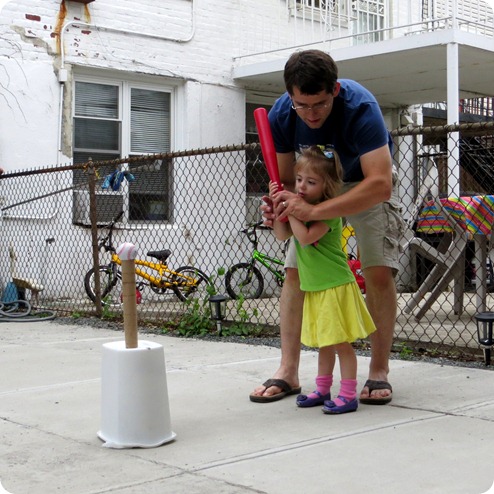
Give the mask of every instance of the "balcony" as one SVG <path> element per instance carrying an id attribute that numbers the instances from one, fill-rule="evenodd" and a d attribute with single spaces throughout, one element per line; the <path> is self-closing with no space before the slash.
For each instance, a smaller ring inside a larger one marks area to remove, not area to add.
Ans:
<path id="1" fill-rule="evenodd" d="M 234 60 L 234 77 L 248 89 L 268 91 L 278 94 L 284 90 L 282 75 L 284 64 L 291 53 L 299 49 L 318 48 L 330 52 L 339 65 L 340 77 L 355 79 L 372 91 L 383 107 L 393 108 L 447 100 L 447 86 L 459 78 L 459 100 L 492 96 L 491 75 L 494 71 L 494 10 L 483 0 L 416 1 L 370 0 L 295 0 L 275 1 L 255 0 L 240 7 L 239 17 L 241 24 L 238 53 Z"/>

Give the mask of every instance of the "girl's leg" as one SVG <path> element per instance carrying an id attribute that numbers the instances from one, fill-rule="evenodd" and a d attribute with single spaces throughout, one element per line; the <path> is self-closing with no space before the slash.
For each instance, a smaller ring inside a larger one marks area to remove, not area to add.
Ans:
<path id="1" fill-rule="evenodd" d="M 316 390 L 308 395 L 299 395 L 297 399 L 297 405 L 300 407 L 309 407 L 321 405 L 327 400 L 331 399 L 330 391 L 333 381 L 333 373 L 335 362 L 335 348 L 330 346 L 320 348 L 318 359 L 318 374 L 316 378 Z"/>
<path id="2" fill-rule="evenodd" d="M 334 346 L 339 359 L 340 371 L 342 380 L 347 379 L 351 380 L 355 380 L 357 376 L 357 358 L 354 349 L 350 343 L 342 343 Z"/>
<path id="3" fill-rule="evenodd" d="M 335 362 L 335 346 L 326 346 L 319 349 L 318 362 L 318 375 L 332 375 L 334 370 Z"/>
<path id="4" fill-rule="evenodd" d="M 323 411 L 330 414 L 343 413 L 354 411 L 358 408 L 358 401 L 356 397 L 357 379 L 356 381 L 357 369 L 357 359 L 355 353 L 351 344 L 347 343 L 343 343 L 335 346 L 340 362 L 341 382 L 340 390 L 337 398 L 329 402 L 326 402 Z"/>
<path id="5" fill-rule="evenodd" d="M 319 349 L 318 362 L 318 374 L 316 378 L 316 391 L 321 395 L 328 395 L 333 382 L 333 373 L 335 362 L 335 350 L 333 346 L 327 346 Z M 314 394 L 313 392 L 309 397 Z M 329 397 L 324 399 L 330 399 Z"/>

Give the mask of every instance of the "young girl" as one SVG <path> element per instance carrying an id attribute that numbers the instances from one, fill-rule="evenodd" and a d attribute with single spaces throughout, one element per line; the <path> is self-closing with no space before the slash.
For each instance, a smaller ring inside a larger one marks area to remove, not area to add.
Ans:
<path id="1" fill-rule="evenodd" d="M 319 348 L 318 369 L 315 391 L 308 395 L 298 395 L 297 402 L 298 407 L 310 407 L 323 405 L 322 411 L 327 414 L 338 414 L 356 411 L 358 404 L 356 393 L 357 359 L 351 343 L 358 339 L 366 337 L 376 329 L 359 288 L 347 262 L 347 257 L 341 246 L 342 226 L 341 218 L 305 223 L 290 215 L 287 223 L 274 221 L 274 231 L 277 238 L 283 241 L 293 235 L 296 244 L 297 262 L 300 280 L 300 289 L 305 291 L 301 342 L 307 346 Z M 296 192 L 308 202 L 314 204 L 336 196 L 342 184 L 342 168 L 338 157 L 334 151 L 323 151 L 316 145 L 304 150 L 295 165 L 296 183 Z M 337 398 L 331 400 L 330 389 L 333 382 L 333 373 L 336 352 L 339 358 L 341 378 L 341 385 Z M 276 206 L 278 189 L 276 183 L 270 182 L 270 194 Z"/>

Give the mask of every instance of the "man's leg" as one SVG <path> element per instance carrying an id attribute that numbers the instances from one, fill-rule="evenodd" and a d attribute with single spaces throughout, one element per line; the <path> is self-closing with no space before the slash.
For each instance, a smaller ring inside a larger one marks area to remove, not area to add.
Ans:
<path id="1" fill-rule="evenodd" d="M 293 388 L 297 388 L 299 384 L 298 372 L 300 356 L 300 346 L 301 326 L 304 295 L 299 286 L 298 269 L 287 268 L 285 280 L 280 299 L 280 325 L 281 347 L 281 361 L 278 369 L 273 376 L 274 379 L 283 379 Z M 283 390 L 276 386 L 271 386 L 267 390 L 265 386 L 260 386 L 254 390 L 251 396 L 271 396 L 279 393 Z"/>
<path id="2" fill-rule="evenodd" d="M 365 269 L 364 275 L 366 282 L 366 303 L 377 328 L 377 331 L 370 335 L 371 347 L 371 360 L 369 370 L 369 379 L 377 381 L 388 381 L 389 359 L 394 333 L 397 310 L 397 299 L 395 283 L 391 267 L 372 267 Z M 385 398 L 391 396 L 391 389 L 377 389 L 371 392 L 370 398 Z M 363 387 L 360 398 L 369 398 L 369 387 Z"/>

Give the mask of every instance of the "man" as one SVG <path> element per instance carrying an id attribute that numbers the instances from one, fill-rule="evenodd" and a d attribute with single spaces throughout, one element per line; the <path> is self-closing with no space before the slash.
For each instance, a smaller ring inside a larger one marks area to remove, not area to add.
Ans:
<path id="1" fill-rule="evenodd" d="M 397 193 L 393 186 L 392 143 L 377 102 L 371 93 L 353 80 L 337 80 L 337 65 L 328 54 L 318 50 L 307 50 L 292 54 L 285 66 L 284 77 L 287 92 L 276 101 L 269 114 L 270 124 L 276 149 L 281 181 L 285 190 L 279 203 L 273 205 L 267 196 L 263 198 L 266 204 L 262 208 L 266 224 L 271 224 L 277 216 L 281 219 L 291 214 L 303 221 L 327 220 L 336 217 L 345 217 L 355 230 L 363 270 L 366 282 L 366 302 L 378 330 L 371 335 L 371 359 L 368 379 L 360 393 L 360 403 L 385 404 L 392 400 L 392 388 L 388 381 L 388 363 L 393 337 L 397 305 L 394 277 L 398 269 L 399 240 L 404 230 Z M 300 336 L 303 300 L 292 242 L 288 250 L 285 263 L 286 277 L 280 300 L 281 364 L 273 377 L 252 392 L 249 399 L 256 402 L 271 402 L 300 392 L 298 372 L 300 356 Z M 340 156 L 344 170 L 345 187 L 341 195 L 317 205 L 310 205 L 292 192 L 295 180 L 293 170 L 296 151 L 311 145 L 318 145 L 324 148 L 334 148 Z"/>

